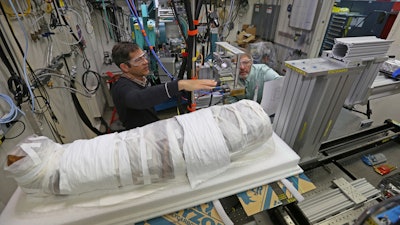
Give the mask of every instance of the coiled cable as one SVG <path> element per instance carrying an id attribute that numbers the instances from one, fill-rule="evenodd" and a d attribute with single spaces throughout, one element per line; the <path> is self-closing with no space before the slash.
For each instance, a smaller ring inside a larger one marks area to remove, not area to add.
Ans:
<path id="1" fill-rule="evenodd" d="M 4 99 L 5 102 L 10 106 L 10 110 L 9 113 L 0 118 L 0 124 L 6 124 L 12 122 L 17 118 L 19 112 L 20 113 L 23 115 L 25 115 L 25 113 L 15 105 L 12 99 L 7 95 L 0 93 L 0 98 Z"/>

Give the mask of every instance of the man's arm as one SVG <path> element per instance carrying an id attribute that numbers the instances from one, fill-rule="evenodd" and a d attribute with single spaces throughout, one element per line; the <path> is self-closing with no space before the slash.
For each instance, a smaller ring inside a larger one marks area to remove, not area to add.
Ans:
<path id="1" fill-rule="evenodd" d="M 121 87 L 121 90 L 117 90 L 125 93 L 119 96 L 125 96 L 125 100 L 126 106 L 130 108 L 141 109 L 149 108 L 162 103 L 173 97 L 178 95 L 179 91 L 183 90 L 190 91 L 197 90 L 201 89 L 210 90 L 216 86 L 216 81 L 210 80 L 181 80 L 177 81 L 173 81 L 158 85 L 148 87 L 143 89 L 133 88 L 125 88 Z"/>
<path id="2" fill-rule="evenodd" d="M 260 72 L 262 75 L 264 83 L 265 81 L 269 81 L 277 79 L 281 77 L 276 71 L 264 64 L 260 67 Z"/>
<path id="3" fill-rule="evenodd" d="M 204 79 L 200 79 L 198 80 L 179 80 L 178 83 L 178 87 L 179 91 L 183 90 L 190 91 L 205 89 L 206 90 L 210 90 L 214 88 L 217 84 L 218 83 L 214 80 Z"/>

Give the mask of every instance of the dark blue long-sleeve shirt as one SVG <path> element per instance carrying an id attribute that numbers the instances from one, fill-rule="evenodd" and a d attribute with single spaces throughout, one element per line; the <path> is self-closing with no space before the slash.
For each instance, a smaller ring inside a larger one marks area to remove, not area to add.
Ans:
<path id="1" fill-rule="evenodd" d="M 179 93 L 177 80 L 173 81 L 167 83 L 167 87 L 165 84 L 144 87 L 132 81 L 125 77 L 121 77 L 118 81 L 114 83 L 111 89 L 112 97 L 119 116 L 120 120 L 126 129 L 131 129 L 143 126 L 159 120 L 153 107 L 164 102 L 165 102 L 171 97 L 175 96 Z M 169 90 L 167 95 L 166 86 Z"/>

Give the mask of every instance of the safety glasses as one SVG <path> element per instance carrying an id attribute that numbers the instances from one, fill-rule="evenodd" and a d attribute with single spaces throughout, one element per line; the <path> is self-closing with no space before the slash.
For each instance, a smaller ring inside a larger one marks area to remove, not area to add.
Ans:
<path id="1" fill-rule="evenodd" d="M 148 57 L 147 53 L 143 52 L 145 53 L 143 53 L 139 56 L 131 59 L 132 60 L 130 60 L 125 63 L 129 64 L 133 66 L 137 66 L 141 65 L 146 62 L 148 61 Z"/>
<path id="2" fill-rule="evenodd" d="M 251 64 L 252 62 L 252 60 L 250 59 L 246 60 L 241 60 L 240 63 L 241 66 L 247 66 Z"/>

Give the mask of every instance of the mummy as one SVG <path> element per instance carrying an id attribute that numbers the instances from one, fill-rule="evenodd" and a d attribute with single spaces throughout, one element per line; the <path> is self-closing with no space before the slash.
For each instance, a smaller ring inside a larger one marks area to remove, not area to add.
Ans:
<path id="1" fill-rule="evenodd" d="M 24 192 L 31 194 L 73 195 L 103 189 L 110 189 L 133 185 L 149 185 L 162 182 L 170 182 L 176 180 L 188 182 L 194 188 L 228 169 L 232 162 L 260 146 L 271 138 L 273 132 L 269 117 L 258 103 L 248 100 L 242 100 L 234 104 L 214 106 L 163 120 L 138 128 L 118 133 L 105 134 L 91 139 L 81 139 L 68 144 L 59 144 L 44 136 L 30 136 L 18 144 L 8 155 L 8 162 L 5 169 L 17 182 Z"/>

